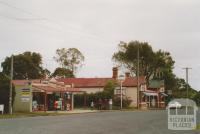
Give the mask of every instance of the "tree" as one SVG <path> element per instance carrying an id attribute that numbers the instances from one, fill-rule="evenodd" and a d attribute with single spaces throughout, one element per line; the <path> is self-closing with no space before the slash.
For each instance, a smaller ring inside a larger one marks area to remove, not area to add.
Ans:
<path id="1" fill-rule="evenodd" d="M 65 68 L 71 70 L 73 74 L 74 75 L 78 68 L 78 67 L 82 66 L 82 64 L 85 58 L 84 57 L 82 53 L 76 48 L 68 48 L 70 49 L 60 48 L 62 49 L 57 49 L 56 52 L 56 56 L 53 58 L 62 66 L 60 67 Z"/>
<path id="2" fill-rule="evenodd" d="M 173 97 L 176 98 L 187 98 L 187 86 L 188 88 L 188 96 L 190 99 L 194 99 L 195 97 L 198 93 L 197 91 L 193 89 L 190 85 L 186 83 L 184 79 L 177 78 L 176 81 L 176 89 L 173 90 Z"/>
<path id="3" fill-rule="evenodd" d="M 121 65 L 130 71 L 131 75 L 137 75 L 137 64 L 138 56 L 137 54 L 139 49 L 139 67 L 140 65 L 139 71 L 140 75 L 146 76 L 147 83 L 149 81 L 150 77 L 152 77 L 156 74 L 161 74 L 164 72 L 172 72 L 174 62 L 171 57 L 169 52 L 164 52 L 160 50 L 158 52 L 154 52 L 151 46 L 146 42 L 144 42 L 132 41 L 132 42 L 121 44 L 119 44 L 119 51 L 113 54 L 113 60 Z"/>
<path id="4" fill-rule="evenodd" d="M 200 91 L 198 92 L 197 92 L 193 99 L 194 99 L 194 101 L 198 104 L 196 105 L 200 106 Z"/>
<path id="5" fill-rule="evenodd" d="M 57 67 L 52 75 L 54 77 L 58 76 L 59 77 L 69 78 L 73 78 L 74 76 L 73 72 L 71 70 L 64 68 L 62 68 L 58 67 L 58 69 Z"/>
<path id="6" fill-rule="evenodd" d="M 15 55 L 13 57 L 14 61 L 13 66 L 14 66 L 13 79 L 38 79 L 44 77 L 44 71 L 41 65 L 42 63 L 42 58 L 40 54 L 39 53 L 31 52 L 24 52 L 23 54 Z M 6 57 L 5 61 L 4 62 L 3 61 L 1 65 L 3 69 L 3 71 L 2 72 L 7 75 L 10 75 L 11 65 L 11 57 Z"/>
<path id="7" fill-rule="evenodd" d="M 5 108 L 5 110 L 6 114 L 9 110 L 9 100 L 10 84 L 10 80 L 6 75 L 1 72 L 0 73 L 0 104 L 4 104 Z M 15 94 L 15 90 L 13 85 L 12 94 L 12 103 L 13 105 Z"/>

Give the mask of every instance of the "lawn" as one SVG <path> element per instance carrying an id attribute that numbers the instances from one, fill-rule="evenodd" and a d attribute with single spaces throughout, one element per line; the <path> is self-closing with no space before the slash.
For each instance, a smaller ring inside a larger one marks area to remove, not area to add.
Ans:
<path id="1" fill-rule="evenodd" d="M 67 113 L 52 113 L 38 112 L 27 113 L 23 112 L 19 112 L 17 113 L 13 113 L 12 115 L 8 114 L 0 115 L 0 119 L 14 118 L 29 117 L 44 116 L 48 116 L 63 115 Z"/>
<path id="2" fill-rule="evenodd" d="M 200 130 L 200 124 L 197 124 L 197 129 Z"/>

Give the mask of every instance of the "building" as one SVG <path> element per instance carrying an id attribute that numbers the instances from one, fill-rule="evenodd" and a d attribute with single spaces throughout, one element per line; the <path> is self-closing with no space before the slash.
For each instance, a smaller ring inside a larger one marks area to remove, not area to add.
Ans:
<path id="1" fill-rule="evenodd" d="M 149 82 L 148 89 L 146 90 L 142 90 L 140 96 L 140 98 L 141 102 L 140 100 L 141 107 L 146 108 L 164 108 L 166 107 L 165 102 L 165 98 L 169 95 L 165 94 L 165 91 L 164 80 L 150 80 Z"/>
<path id="2" fill-rule="evenodd" d="M 66 78 L 56 79 L 60 82 L 64 82 L 65 86 L 70 87 L 78 88 L 81 91 L 88 93 L 94 93 L 99 92 L 104 90 L 104 88 L 108 81 L 114 81 L 120 84 L 119 80 L 118 79 L 118 68 L 114 67 L 113 69 L 113 73 L 112 77 L 108 78 Z M 123 90 L 122 89 L 123 96 L 129 98 L 131 101 L 132 99 L 131 106 L 133 107 L 137 107 L 137 77 L 132 77 L 131 78 L 130 73 L 125 73 L 125 78 L 122 84 Z M 140 89 L 142 88 L 146 88 L 146 83 L 145 76 L 144 78 L 143 76 L 139 78 Z M 115 95 L 120 95 L 121 93 L 120 87 L 117 87 L 115 91 Z"/>
<path id="3" fill-rule="evenodd" d="M 13 83 L 15 87 L 16 94 L 15 99 L 13 105 L 13 110 L 16 112 L 25 112 L 40 111 L 59 110 L 73 110 L 74 106 L 74 104 L 73 97 L 76 92 L 83 93 L 79 89 L 71 87 L 66 87 L 63 82 L 59 82 L 54 79 L 49 79 L 51 80 L 13 80 Z"/>
<path id="4" fill-rule="evenodd" d="M 113 73 L 112 77 L 108 78 L 60 78 L 56 79 L 54 78 L 46 80 L 13 80 L 13 84 L 15 85 L 16 95 L 14 102 L 14 111 L 24 111 L 29 112 L 36 111 L 59 110 L 73 110 L 74 106 L 74 94 L 81 93 L 94 93 L 103 91 L 106 84 L 110 81 L 118 82 L 120 86 L 120 82 L 118 79 L 118 68 L 114 67 L 113 69 Z M 137 77 L 131 77 L 129 73 L 125 73 L 125 77 L 122 83 L 122 95 L 132 101 L 130 106 L 135 107 L 139 106 L 142 108 L 161 107 L 165 107 L 165 102 L 164 98 L 167 96 L 164 92 L 164 81 L 150 81 L 147 89 L 146 81 L 144 76 L 139 76 L 139 91 L 137 91 Z M 121 96 L 121 91 L 120 87 L 117 87 L 114 92 L 116 96 Z"/>

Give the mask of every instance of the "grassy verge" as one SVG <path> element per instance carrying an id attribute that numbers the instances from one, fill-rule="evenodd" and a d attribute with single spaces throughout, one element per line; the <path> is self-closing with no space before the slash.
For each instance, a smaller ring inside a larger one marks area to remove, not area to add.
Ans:
<path id="1" fill-rule="evenodd" d="M 200 130 L 200 124 L 197 124 L 197 130 Z"/>
<path id="2" fill-rule="evenodd" d="M 12 115 L 8 114 L 0 115 L 0 119 L 14 118 L 29 117 L 44 116 L 52 116 L 61 115 L 68 114 L 66 113 L 55 113 L 57 112 L 53 113 L 48 113 L 42 112 L 38 112 L 28 113 L 21 112 L 17 113 L 13 113 Z"/>

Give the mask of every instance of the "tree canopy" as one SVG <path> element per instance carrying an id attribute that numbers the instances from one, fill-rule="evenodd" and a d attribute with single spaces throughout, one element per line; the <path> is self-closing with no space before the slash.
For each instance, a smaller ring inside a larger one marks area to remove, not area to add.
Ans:
<path id="1" fill-rule="evenodd" d="M 42 58 L 40 54 L 39 53 L 31 52 L 28 51 L 21 54 L 15 55 L 13 57 L 14 62 L 13 63 L 14 70 L 13 73 L 13 79 L 36 79 L 44 77 L 44 75 L 45 71 L 43 69 L 41 65 L 42 63 Z M 3 73 L 9 76 L 10 75 L 11 65 L 11 57 L 6 57 L 5 61 L 4 62 L 3 61 L 1 65 L 3 69 Z"/>
<path id="2" fill-rule="evenodd" d="M 114 53 L 112 59 L 121 66 L 130 71 L 131 75 L 135 76 L 136 74 L 137 76 L 137 60 L 138 56 L 137 54 L 139 49 L 139 66 L 140 66 L 139 70 L 140 76 L 142 75 L 146 77 L 146 79 L 147 83 L 148 83 L 150 79 L 163 80 L 165 81 L 165 89 L 170 91 L 171 89 L 172 93 L 171 97 L 176 98 L 183 98 L 187 97 L 187 85 L 188 87 L 188 94 L 189 98 L 197 100 L 200 102 L 198 98 L 199 95 L 197 91 L 193 89 L 188 85 L 186 83 L 184 79 L 177 78 L 173 71 L 175 61 L 172 58 L 169 52 L 161 51 L 163 50 L 153 51 L 153 50 L 151 46 L 146 42 L 133 41 L 128 43 L 124 43 L 124 42 L 119 44 L 119 49 L 118 51 Z"/>
<path id="3" fill-rule="evenodd" d="M 1 72 L 0 73 L 0 104 L 4 104 L 5 108 L 5 112 L 8 112 L 9 110 L 9 98 L 10 80 L 8 77 L 9 76 L 7 76 Z M 12 100 L 13 103 L 15 95 L 15 90 L 13 85 Z"/>
<path id="4" fill-rule="evenodd" d="M 173 72 L 173 68 L 174 62 L 169 52 L 165 52 L 160 50 L 156 52 L 154 52 L 152 48 L 147 42 L 132 41 L 128 43 L 119 44 L 119 48 L 118 52 L 115 52 L 112 58 L 113 58 L 113 60 L 130 71 L 131 75 L 137 75 L 137 66 L 138 56 L 137 54 L 139 50 L 139 74 L 145 76 L 146 76 L 147 81 L 148 81 L 150 77 L 155 77 L 153 76 L 159 74 L 161 75 L 165 72 Z"/>
<path id="5" fill-rule="evenodd" d="M 57 49 L 56 52 L 56 56 L 53 58 L 62 66 L 60 67 L 65 68 L 71 70 L 73 74 L 74 75 L 79 67 L 81 67 L 85 58 L 84 57 L 82 53 L 76 48 L 71 48 L 67 49 L 65 48 L 60 48 L 62 49 Z"/>
<path id="6" fill-rule="evenodd" d="M 71 70 L 64 68 L 62 68 L 58 67 L 58 69 L 57 67 L 52 75 L 54 77 L 58 77 L 56 76 L 60 77 L 69 78 L 73 78 L 74 76 L 73 72 Z"/>

